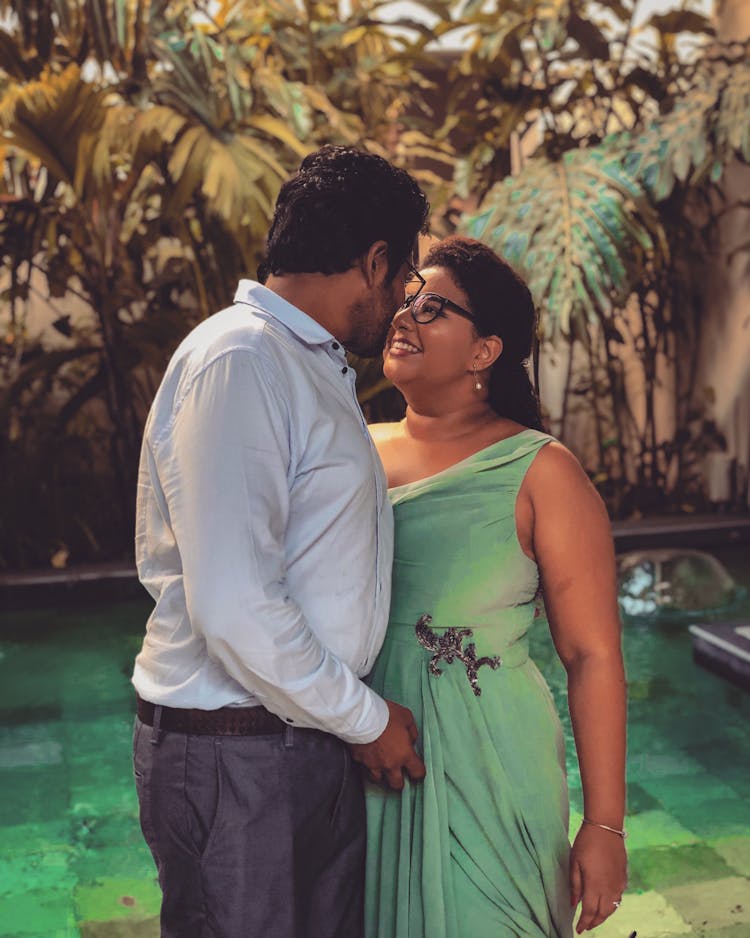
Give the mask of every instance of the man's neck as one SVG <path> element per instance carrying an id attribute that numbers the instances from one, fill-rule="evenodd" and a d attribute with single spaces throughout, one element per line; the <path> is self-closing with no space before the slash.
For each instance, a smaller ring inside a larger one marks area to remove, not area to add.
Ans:
<path id="1" fill-rule="evenodd" d="M 313 273 L 300 273 L 283 275 L 269 275 L 264 286 L 305 313 L 344 343 L 346 338 L 344 334 L 348 328 L 347 317 L 348 307 L 346 302 L 349 284 L 344 281 L 345 274 L 328 275 Z"/>

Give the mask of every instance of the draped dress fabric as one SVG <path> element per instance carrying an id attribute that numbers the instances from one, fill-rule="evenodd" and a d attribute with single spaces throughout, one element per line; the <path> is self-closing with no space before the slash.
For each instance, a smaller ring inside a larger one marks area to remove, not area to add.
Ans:
<path id="1" fill-rule="evenodd" d="M 568 871 L 568 803 L 562 729 L 549 689 L 528 654 L 528 631 L 534 620 L 539 579 L 536 564 L 520 549 L 514 512 L 520 485 L 537 452 L 552 438 L 530 429 L 491 445 L 443 472 L 390 490 L 397 525 L 391 616 L 383 648 L 369 681 L 379 694 L 409 707 L 415 715 L 427 776 L 423 783 L 406 782 L 401 794 L 367 784 L 368 839 L 365 938 L 569 938 L 572 934 Z M 480 664 L 476 671 L 477 696 L 469 678 L 470 662 L 437 654 L 435 641 L 449 629 L 471 629 L 472 635 L 459 637 L 463 653 L 474 642 L 477 658 L 500 656 L 501 665 Z M 426 648 L 416 635 L 415 624 L 429 614 Z M 443 673 L 431 673 L 430 662 Z"/>

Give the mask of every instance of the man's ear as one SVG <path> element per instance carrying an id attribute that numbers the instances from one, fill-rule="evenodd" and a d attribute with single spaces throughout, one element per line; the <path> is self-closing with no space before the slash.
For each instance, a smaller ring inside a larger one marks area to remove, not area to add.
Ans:
<path id="1" fill-rule="evenodd" d="M 388 243 L 382 240 L 373 243 L 361 259 L 361 268 L 368 286 L 379 286 L 387 279 L 389 267 L 388 254 Z"/>

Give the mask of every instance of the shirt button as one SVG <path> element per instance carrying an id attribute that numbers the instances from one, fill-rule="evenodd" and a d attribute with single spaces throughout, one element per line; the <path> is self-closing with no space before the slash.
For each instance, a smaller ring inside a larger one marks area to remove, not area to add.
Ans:
<path id="1" fill-rule="evenodd" d="M 340 344 L 334 341 L 332 344 L 332 349 L 338 351 L 340 348 Z"/>
<path id="2" fill-rule="evenodd" d="M 345 375 L 348 371 L 348 367 L 346 366 L 345 366 L 341 369 L 341 373 Z"/>

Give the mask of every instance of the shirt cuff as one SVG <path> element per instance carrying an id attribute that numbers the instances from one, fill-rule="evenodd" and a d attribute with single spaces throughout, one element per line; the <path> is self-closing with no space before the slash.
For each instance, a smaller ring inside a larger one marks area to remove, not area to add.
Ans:
<path id="1" fill-rule="evenodd" d="M 366 705 L 367 711 L 364 719 L 359 722 L 357 731 L 348 733 L 336 733 L 344 742 L 352 744 L 366 744 L 374 741 L 383 733 L 388 723 L 390 715 L 386 701 L 368 687 L 366 689 L 368 699 Z"/>

